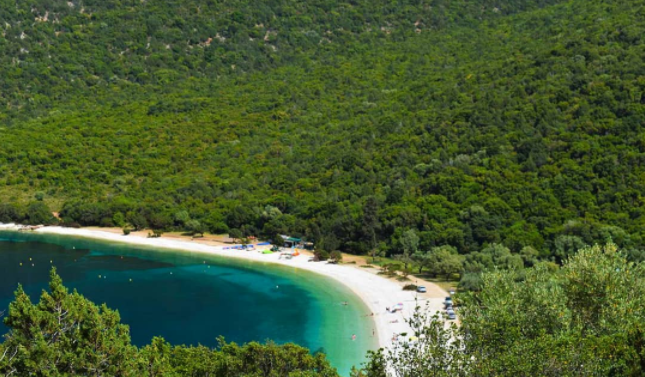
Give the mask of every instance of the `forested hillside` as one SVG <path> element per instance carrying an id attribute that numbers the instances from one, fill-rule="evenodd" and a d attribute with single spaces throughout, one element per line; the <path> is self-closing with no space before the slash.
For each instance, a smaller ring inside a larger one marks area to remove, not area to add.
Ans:
<path id="1" fill-rule="evenodd" d="M 149 227 L 156 229 L 187 228 L 189 220 L 214 233 L 238 229 L 248 235 L 303 235 L 325 249 L 365 253 L 377 248 L 390 254 L 401 253 L 400 235 L 413 228 L 420 237 L 419 250 L 448 245 L 465 255 L 501 243 L 515 254 L 530 246 L 541 257 L 559 261 L 586 243 L 611 239 L 637 259 L 643 256 L 645 228 L 645 62 L 645 1 L 531 0 L 327 1 L 79 1 L 39 0 L 24 2 L 0 0 L 0 123 L 0 221 L 49 222 L 45 205 L 59 211 L 66 224 Z"/>

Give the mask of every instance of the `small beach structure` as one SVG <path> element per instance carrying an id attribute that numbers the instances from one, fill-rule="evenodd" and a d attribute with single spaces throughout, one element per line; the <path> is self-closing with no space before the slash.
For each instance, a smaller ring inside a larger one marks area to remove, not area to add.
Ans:
<path id="1" fill-rule="evenodd" d="M 281 235 L 283 242 L 284 247 L 289 248 L 294 248 L 302 242 L 301 238 L 297 238 L 285 235 Z"/>

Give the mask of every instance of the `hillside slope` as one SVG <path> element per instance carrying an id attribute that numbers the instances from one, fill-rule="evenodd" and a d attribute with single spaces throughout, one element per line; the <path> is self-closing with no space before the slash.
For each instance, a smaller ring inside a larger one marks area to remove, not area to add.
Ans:
<path id="1" fill-rule="evenodd" d="M 492 243 L 503 243 L 515 253 L 530 245 L 544 257 L 561 259 L 582 244 L 611 239 L 636 254 L 643 246 L 645 172 L 644 47 L 645 18 L 644 1 L 439 1 L 314 2 L 267 1 L 263 3 L 190 1 L 178 2 L 46 2 L 31 6 L 2 1 L 4 29 L 0 44 L 3 81 L 0 150 L 0 191 L 5 202 L 27 203 L 37 193 L 70 223 L 120 225 L 124 222 L 156 228 L 186 227 L 188 218 L 195 219 L 215 233 L 238 228 L 245 233 L 272 236 L 277 232 L 303 235 L 329 250 L 340 249 L 363 253 L 383 242 L 388 252 L 399 253 L 402 231 L 416 228 L 422 251 L 438 245 L 450 245 L 467 254 Z M 0 221 L 30 216 L 20 204 L 0 206 Z"/>

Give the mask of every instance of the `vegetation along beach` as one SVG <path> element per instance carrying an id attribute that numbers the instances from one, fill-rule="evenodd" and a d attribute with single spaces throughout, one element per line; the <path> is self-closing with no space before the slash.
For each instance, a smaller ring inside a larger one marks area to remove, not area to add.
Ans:
<path id="1" fill-rule="evenodd" d="M 0 0 L 0 376 L 467 377 L 589 376 L 636 377 L 645 375 L 645 33 L 645 0 L 257 0 L 40 0 L 22 1 Z"/>

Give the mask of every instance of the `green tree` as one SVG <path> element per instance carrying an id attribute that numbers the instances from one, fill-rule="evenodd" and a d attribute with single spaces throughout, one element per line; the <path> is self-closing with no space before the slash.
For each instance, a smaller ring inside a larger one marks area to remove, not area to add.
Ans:
<path id="1" fill-rule="evenodd" d="M 501 376 L 526 375 L 556 376 L 561 375 L 579 376 L 611 374 L 629 376 L 642 374 L 645 356 L 640 345 L 643 339 L 645 303 L 642 294 L 645 290 L 644 266 L 631 264 L 616 249 L 615 245 L 609 244 L 603 247 L 597 246 L 582 249 L 566 261 L 561 269 L 554 270 L 543 264 L 526 271 L 522 280 L 517 279 L 517 271 L 497 272 L 484 275 L 482 292 L 462 298 L 463 306 L 461 313 L 463 331 L 470 335 L 467 347 L 472 354 L 487 355 L 483 358 L 474 358 L 476 369 Z"/>
<path id="2" fill-rule="evenodd" d="M 12 355 L 0 361 L 0 371 L 7 375 L 36 375 L 45 372 L 51 375 L 129 375 L 134 368 L 136 357 L 136 348 L 131 345 L 128 326 L 120 324 L 119 313 L 109 309 L 104 305 L 100 307 L 92 303 L 76 292 L 70 294 L 53 268 L 50 275 L 49 292 L 42 292 L 39 304 L 33 304 L 20 286 L 15 294 L 15 301 L 10 304 L 5 323 L 10 329 L 2 345 L 7 355 Z"/>
<path id="3" fill-rule="evenodd" d="M 281 234 L 280 233 L 276 233 L 271 237 L 271 241 L 274 246 L 279 247 L 283 247 L 284 243 L 284 240 Z"/>
<path id="4" fill-rule="evenodd" d="M 482 274 L 482 287 L 480 291 L 458 295 L 460 326 L 447 326 L 438 317 L 426 318 L 428 311 L 417 311 L 409 322 L 416 340 L 401 339 L 389 350 L 370 355 L 370 361 L 362 372 L 364 376 L 376 377 L 391 376 L 512 376 L 640 376 L 645 370 L 643 346 L 645 321 L 645 266 L 628 261 L 613 243 L 603 246 L 585 247 L 564 261 L 561 269 L 543 262 L 527 270 L 499 270 Z"/>
<path id="5" fill-rule="evenodd" d="M 119 227 L 123 227 L 126 223 L 126 220 L 124 215 L 120 212 L 116 212 L 113 217 L 112 220 L 115 226 Z"/>
<path id="6" fill-rule="evenodd" d="M 392 347 L 386 350 L 382 349 L 369 355 L 369 361 L 362 372 L 365 377 L 386 377 L 390 376 L 403 377 L 443 377 L 470 376 L 470 362 L 468 354 L 463 351 L 465 345 L 462 337 L 454 337 L 459 332 L 455 324 L 447 326 L 442 318 L 437 314 L 429 316 L 432 311 L 428 308 L 417 306 L 411 318 L 406 320 L 412 332 L 395 336 L 397 338 Z"/>
<path id="7" fill-rule="evenodd" d="M 461 273 L 463 270 L 464 257 L 458 254 L 456 248 L 449 246 L 439 246 L 431 249 L 420 262 L 424 263 L 429 273 L 435 276 L 442 275 L 447 279 L 449 279 L 454 275 Z"/>
<path id="8" fill-rule="evenodd" d="M 379 204 L 376 198 L 370 195 L 366 200 L 363 206 L 362 229 L 365 237 L 370 246 L 370 250 L 374 250 L 378 247 L 377 238 L 377 231 L 379 228 L 380 224 L 378 216 Z"/>
<path id="9" fill-rule="evenodd" d="M 585 246 L 584 242 L 581 238 L 577 236 L 567 235 L 561 235 L 556 238 L 554 243 L 555 249 L 555 255 L 560 261 L 564 261 L 567 258 L 575 253 L 579 249 Z"/>
<path id="10" fill-rule="evenodd" d="M 52 213 L 49 207 L 43 202 L 37 201 L 38 202 L 33 202 L 27 206 L 26 215 L 25 221 L 32 225 L 49 225 L 54 223 L 56 219 L 54 218 Z"/>
<path id="11" fill-rule="evenodd" d="M 369 252 L 373 262 L 376 262 L 377 258 L 386 256 L 387 244 L 384 242 L 379 242 L 378 246 L 377 247 L 370 250 L 370 252 Z"/>
<path id="12" fill-rule="evenodd" d="M 148 223 L 147 220 L 144 215 L 138 212 L 134 212 L 130 211 L 126 215 L 127 222 L 131 224 L 134 228 L 136 230 L 141 230 L 147 227 Z"/>
<path id="13" fill-rule="evenodd" d="M 206 230 L 205 227 L 200 221 L 196 220 L 189 220 L 185 225 L 191 235 L 195 236 L 198 235 L 203 236 Z"/>
<path id="14" fill-rule="evenodd" d="M 403 254 L 397 257 L 404 263 L 404 269 L 408 271 L 408 264 L 413 262 L 413 255 L 418 252 L 419 237 L 413 229 L 407 229 L 402 235 L 399 241 L 403 250 Z"/>
<path id="15" fill-rule="evenodd" d="M 226 233 L 229 231 L 228 227 L 225 222 L 225 217 L 219 212 L 212 211 L 208 216 L 206 220 L 204 220 L 204 224 L 207 226 L 208 230 L 211 234 L 221 234 Z"/>
<path id="16" fill-rule="evenodd" d="M 539 252 L 534 248 L 530 246 L 524 246 L 520 251 L 520 255 L 523 260 L 526 267 L 530 267 L 534 265 L 538 262 L 539 254 Z"/>
<path id="17" fill-rule="evenodd" d="M 23 221 L 24 216 L 21 212 L 20 208 L 16 205 L 12 203 L 2 203 L 0 206 L 0 223 L 4 223 L 19 222 Z"/>
<path id="18" fill-rule="evenodd" d="M 185 210 L 180 210 L 175 213 L 173 217 L 174 219 L 175 224 L 179 226 L 186 226 L 186 225 L 191 219 L 190 214 Z"/>
<path id="19" fill-rule="evenodd" d="M 238 229 L 230 229 L 229 233 L 229 237 L 233 239 L 234 242 L 239 242 L 239 241 L 243 236 L 242 232 Z"/>

